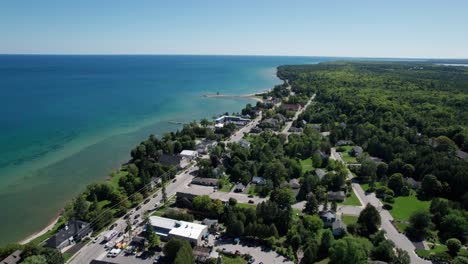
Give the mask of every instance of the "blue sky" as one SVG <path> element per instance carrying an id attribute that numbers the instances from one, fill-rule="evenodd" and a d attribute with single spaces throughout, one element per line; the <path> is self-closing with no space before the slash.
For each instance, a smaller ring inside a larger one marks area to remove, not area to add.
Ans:
<path id="1" fill-rule="evenodd" d="M 226 54 L 271 55 L 341 56 L 360 57 L 468 58 L 468 0 L 424 0 L 372 0 L 367 1 L 355 0 L 302 0 L 271 0 L 267 1 L 259 0 L 193 0 L 189 1 L 175 0 L 168 1 L 156 0 L 82 0 L 78 1 L 30 0 L 0 0 L 0 53 L 7 54 L 19 53 L 62 54 Z"/>

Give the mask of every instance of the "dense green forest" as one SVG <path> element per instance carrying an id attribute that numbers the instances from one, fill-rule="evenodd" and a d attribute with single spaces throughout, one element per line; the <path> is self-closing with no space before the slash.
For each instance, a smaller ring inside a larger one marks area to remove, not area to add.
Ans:
<path id="1" fill-rule="evenodd" d="M 332 144 L 341 139 L 348 139 L 363 147 L 370 155 L 381 158 L 391 167 L 392 172 L 404 173 L 403 166 L 408 163 L 414 167 L 414 172 L 406 176 L 421 180 L 428 175 L 434 175 L 441 184 L 441 188 L 434 193 L 425 193 L 431 197 L 440 195 L 454 200 L 463 201 L 467 207 L 468 167 L 467 162 L 457 157 L 458 150 L 468 151 L 468 68 L 443 66 L 426 63 L 360 62 L 334 62 L 315 65 L 285 66 L 279 67 L 278 76 L 290 81 L 294 91 L 309 91 L 316 92 L 318 102 L 314 108 L 310 108 L 298 119 L 320 124 L 331 131 L 330 140 Z"/>

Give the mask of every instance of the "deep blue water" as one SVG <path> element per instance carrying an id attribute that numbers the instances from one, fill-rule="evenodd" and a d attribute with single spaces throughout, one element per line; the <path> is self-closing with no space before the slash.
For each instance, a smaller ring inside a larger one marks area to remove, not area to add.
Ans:
<path id="1" fill-rule="evenodd" d="M 177 129 L 177 125 L 170 125 L 168 121 L 190 121 L 212 116 L 228 111 L 238 111 L 249 101 L 245 99 L 222 99 L 206 98 L 201 95 L 208 93 L 245 94 L 265 90 L 280 82 L 276 77 L 276 67 L 283 64 L 295 64 L 314 63 L 332 59 L 299 57 L 211 56 L 110 56 L 0 55 L 0 132 L 0 244 L 17 241 L 42 227 L 72 198 L 90 182 L 103 179 L 114 169 L 129 158 L 130 149 L 150 134 L 161 135 L 165 132 Z"/>

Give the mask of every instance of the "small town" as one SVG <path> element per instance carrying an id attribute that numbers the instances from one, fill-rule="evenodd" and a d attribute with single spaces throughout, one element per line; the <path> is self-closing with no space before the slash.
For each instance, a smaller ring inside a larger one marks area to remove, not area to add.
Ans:
<path id="1" fill-rule="evenodd" d="M 67 263 L 76 264 L 93 263 L 97 264 L 162 263 L 328 263 L 337 241 L 370 239 L 375 245 L 368 263 L 431 263 L 430 250 L 441 246 L 425 231 L 421 231 L 418 207 L 439 208 L 444 207 L 444 200 L 436 198 L 431 202 L 419 200 L 415 194 L 435 195 L 434 186 L 440 185 L 437 179 L 424 177 L 421 181 L 411 177 L 415 170 L 413 166 L 396 159 L 387 164 L 384 157 L 373 156 L 343 133 L 349 124 L 344 121 L 332 123 L 310 121 L 319 119 L 325 105 L 316 101 L 316 89 L 301 89 L 294 76 L 281 76 L 284 83 L 265 93 L 255 95 L 256 105 L 249 104 L 239 113 L 226 113 L 210 121 L 206 119 L 184 125 L 182 130 L 168 133 L 161 139 L 151 136 L 131 151 L 131 160 L 109 176 L 106 182 L 92 184 L 66 208 L 53 227 L 34 239 L 38 246 L 54 250 L 49 257 L 59 251 Z M 466 225 L 458 226 L 453 222 L 451 231 L 439 231 L 439 236 L 458 241 L 465 238 Z M 16 250 L 0 263 L 13 264 L 21 262 L 21 250 Z M 467 153 L 458 149 L 454 154 L 457 162 L 466 163 Z M 437 148 L 444 143 L 442 138 L 429 139 L 427 144 Z M 460 247 L 460 254 L 466 254 L 466 248 Z M 457 227 L 462 232 L 455 239 Z M 414 204 L 414 209 L 408 210 L 409 204 Z M 417 131 L 415 137 L 423 137 Z"/>

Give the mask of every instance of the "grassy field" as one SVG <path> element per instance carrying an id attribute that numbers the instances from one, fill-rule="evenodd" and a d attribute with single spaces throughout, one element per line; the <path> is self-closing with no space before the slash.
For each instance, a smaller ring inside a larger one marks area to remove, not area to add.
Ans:
<path id="1" fill-rule="evenodd" d="M 361 206 L 361 204 L 359 200 L 354 191 L 352 191 L 351 196 L 347 197 L 343 203 L 337 203 L 343 205 L 357 206 Z"/>
<path id="2" fill-rule="evenodd" d="M 124 176 L 128 175 L 128 173 L 127 171 L 119 170 L 114 172 L 113 172 L 109 181 L 113 186 L 117 188 L 119 187 L 118 183 L 120 178 Z"/>
<path id="3" fill-rule="evenodd" d="M 256 191 L 256 185 L 254 184 L 250 184 L 250 185 L 247 192 L 249 195 L 253 195 L 256 196 L 258 195 Z"/>
<path id="4" fill-rule="evenodd" d="M 354 146 L 342 146 L 339 148 L 343 148 L 346 150 L 340 153 L 344 161 L 348 163 L 357 163 L 357 162 L 356 158 L 350 155 L 349 152 L 352 148 Z"/>
<path id="5" fill-rule="evenodd" d="M 429 210 L 430 205 L 430 201 L 424 201 L 418 200 L 414 193 L 412 195 L 405 197 L 396 197 L 394 200 L 396 201 L 392 204 L 392 208 L 393 209 L 389 210 L 394 220 L 395 225 L 400 232 L 404 231 L 408 225 L 409 219 L 412 213 L 418 210 Z"/>
<path id="6" fill-rule="evenodd" d="M 342 215 L 342 219 L 343 223 L 346 223 L 344 224 L 349 225 L 357 222 L 358 218 L 358 216 L 350 215 Z"/>
<path id="7" fill-rule="evenodd" d="M 362 188 L 365 192 L 368 192 L 369 188 L 369 183 L 363 183 L 365 184 L 360 184 Z M 381 183 L 379 182 L 375 182 L 374 186 L 375 184 L 374 188 L 377 188 L 381 186 Z"/>
<path id="8" fill-rule="evenodd" d="M 428 259 L 429 259 L 431 255 L 448 251 L 447 246 L 438 244 L 440 245 L 436 245 L 433 249 L 425 250 L 416 250 L 417 255 L 423 258 Z M 468 250 L 462 248 L 458 254 L 460 256 L 468 256 Z"/>
<path id="9" fill-rule="evenodd" d="M 237 203 L 236 206 L 240 208 L 251 208 L 256 209 L 256 205 L 255 204 L 243 203 Z"/>
<path id="10" fill-rule="evenodd" d="M 238 256 L 234 257 L 226 256 L 228 255 L 221 254 L 222 259 L 222 263 L 225 264 L 246 264 L 247 262 L 246 260 Z"/>
<path id="11" fill-rule="evenodd" d="M 221 178 L 220 177 L 219 182 L 223 183 L 222 184 L 222 188 L 219 189 L 219 191 L 224 192 L 230 192 L 234 186 L 234 183 L 231 183 L 228 176 L 225 176 Z"/>
<path id="12" fill-rule="evenodd" d="M 306 172 L 314 170 L 313 163 L 312 164 L 312 160 L 310 157 L 306 159 L 300 161 L 302 168 L 303 173 L 307 173 Z"/>

